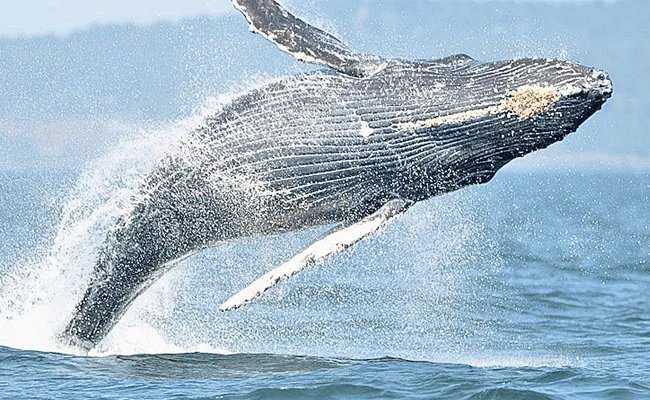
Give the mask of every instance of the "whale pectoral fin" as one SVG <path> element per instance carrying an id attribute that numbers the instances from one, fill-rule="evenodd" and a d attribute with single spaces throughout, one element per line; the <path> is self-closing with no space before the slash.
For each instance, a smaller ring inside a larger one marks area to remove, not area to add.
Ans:
<path id="1" fill-rule="evenodd" d="M 379 57 L 357 54 L 353 53 L 345 44 L 332 35 L 307 23 L 291 14 L 274 0 L 233 0 L 234 7 L 244 15 L 250 24 L 250 30 L 261 35 L 272 42 L 281 50 L 291 55 L 299 61 L 327 66 L 352 76 L 363 76 L 373 73 L 383 63 Z"/>
<path id="2" fill-rule="evenodd" d="M 230 311 L 241 307 L 249 303 L 254 299 L 262 295 L 270 288 L 282 281 L 286 280 L 300 272 L 308 266 L 312 265 L 330 255 L 342 252 L 371 234 L 381 229 L 407 210 L 412 203 L 404 200 L 399 199 L 389 201 L 376 212 L 349 226 L 334 229 L 325 236 L 307 247 L 302 251 L 278 267 L 258 279 L 247 287 L 230 298 L 220 306 L 220 311 Z"/>

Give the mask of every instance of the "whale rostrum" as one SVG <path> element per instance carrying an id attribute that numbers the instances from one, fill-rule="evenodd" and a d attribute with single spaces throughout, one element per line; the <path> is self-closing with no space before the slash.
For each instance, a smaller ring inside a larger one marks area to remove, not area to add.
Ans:
<path id="1" fill-rule="evenodd" d="M 300 20 L 272 0 L 233 0 L 234 6 L 244 14 L 254 32 L 259 33 L 298 60 L 329 67 L 322 71 L 283 78 L 244 93 L 210 117 L 183 138 L 177 150 L 167 155 L 142 184 L 129 212 L 122 216 L 110 230 L 96 260 L 91 281 L 61 336 L 64 341 L 89 350 L 105 337 L 135 298 L 177 262 L 200 250 L 233 240 L 285 233 L 310 227 L 339 224 L 328 234 L 221 305 L 223 311 L 243 306 L 278 282 L 382 229 L 416 202 L 469 185 L 488 182 L 500 168 L 512 160 L 561 140 L 597 111 L 613 93 L 607 73 L 567 61 L 534 58 L 481 63 L 463 54 L 436 60 L 403 60 L 356 54 L 335 37 Z"/>

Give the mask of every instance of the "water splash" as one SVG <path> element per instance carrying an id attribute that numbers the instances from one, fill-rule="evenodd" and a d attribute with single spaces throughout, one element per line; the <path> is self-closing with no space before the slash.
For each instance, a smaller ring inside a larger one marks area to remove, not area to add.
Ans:
<path id="1" fill-rule="evenodd" d="M 474 202 L 473 190 L 443 196 L 417 206 L 388 229 L 360 244 L 353 251 L 333 258 L 274 290 L 254 307 L 223 315 L 217 307 L 228 297 L 323 233 L 318 229 L 281 236 L 232 243 L 201 253 L 179 264 L 139 297 L 109 335 L 89 355 L 198 352 L 224 353 L 233 352 L 299 354 L 361 358 L 392 356 L 407 358 L 451 361 L 483 352 L 495 335 L 494 308 L 483 296 L 493 288 L 500 263 L 479 218 L 479 207 Z M 31 262 L 18 264 L 2 280 L 0 292 L 0 345 L 44 351 L 76 352 L 56 340 L 86 288 L 98 251 L 112 223 L 120 216 L 128 213 L 141 182 L 165 154 L 174 151 L 188 131 L 195 129 L 233 97 L 229 95 L 211 100 L 196 116 L 164 126 L 149 128 L 120 143 L 112 152 L 86 166 L 63 206 L 55 236 L 44 255 L 35 255 Z"/>
<path id="2" fill-rule="evenodd" d="M 143 179 L 154 167 L 164 155 L 174 150 L 183 135 L 195 128 L 210 114 L 216 112 L 228 98 L 211 99 L 196 116 L 162 126 L 153 126 L 125 139 L 106 155 L 87 164 L 66 199 L 59 215 L 60 220 L 47 250 L 35 249 L 33 257 L 12 267 L 9 272 L 1 277 L 2 286 L 0 290 L 0 343 L 12 347 L 49 351 L 68 351 L 56 339 L 86 287 L 100 247 L 110 227 L 118 217 L 128 213 L 137 190 Z"/>

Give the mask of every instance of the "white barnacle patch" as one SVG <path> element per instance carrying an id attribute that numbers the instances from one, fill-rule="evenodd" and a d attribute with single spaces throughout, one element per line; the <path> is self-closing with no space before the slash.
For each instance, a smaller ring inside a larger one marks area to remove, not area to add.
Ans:
<path id="1" fill-rule="evenodd" d="M 562 95 L 558 89 L 552 87 L 530 86 L 523 86 L 514 91 L 508 92 L 508 98 L 505 104 L 505 110 L 514 112 L 521 120 L 531 118 L 549 109 L 551 105 L 559 101 Z"/>
<path id="2" fill-rule="evenodd" d="M 473 120 L 487 117 L 503 113 L 510 113 L 515 115 L 521 120 L 532 118 L 541 113 L 547 110 L 565 94 L 555 88 L 539 86 L 525 85 L 515 90 L 507 92 L 505 99 L 496 105 L 423 120 L 412 122 L 398 123 L 396 127 L 400 130 L 413 131 L 419 129 L 435 127 L 450 124 L 457 124 Z"/>
<path id="3" fill-rule="evenodd" d="M 367 138 L 372 135 L 373 131 L 373 130 L 366 121 L 361 121 L 361 125 L 360 134 L 365 138 Z"/>

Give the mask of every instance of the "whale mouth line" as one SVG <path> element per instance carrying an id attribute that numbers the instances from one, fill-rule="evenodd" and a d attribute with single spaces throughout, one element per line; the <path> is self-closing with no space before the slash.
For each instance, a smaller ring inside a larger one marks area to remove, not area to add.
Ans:
<path id="1" fill-rule="evenodd" d="M 420 129 L 437 127 L 452 124 L 458 124 L 473 120 L 504 113 L 515 116 L 522 120 L 530 119 L 548 110 L 551 106 L 559 101 L 565 95 L 559 89 L 551 87 L 526 85 L 514 90 L 506 92 L 506 98 L 496 105 L 423 120 L 412 122 L 407 122 L 399 123 L 395 125 L 398 130 L 409 131 L 414 131 Z"/>

